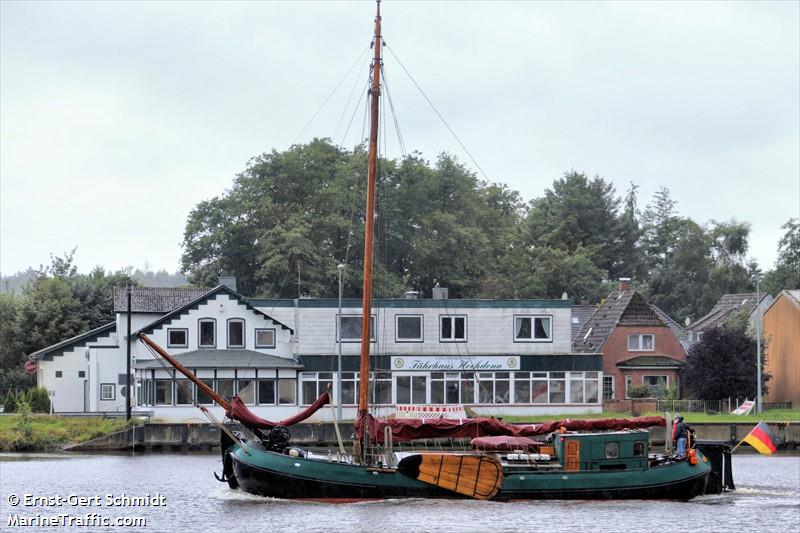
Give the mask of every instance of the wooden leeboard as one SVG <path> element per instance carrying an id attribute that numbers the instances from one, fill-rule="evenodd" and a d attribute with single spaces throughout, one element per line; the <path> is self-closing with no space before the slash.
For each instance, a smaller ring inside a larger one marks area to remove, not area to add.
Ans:
<path id="1" fill-rule="evenodd" d="M 426 453 L 406 457 L 398 464 L 398 469 L 404 474 L 429 484 L 473 498 L 483 500 L 490 499 L 496 495 L 502 482 L 502 467 L 496 459 L 481 455 L 465 455 L 442 453 Z"/>

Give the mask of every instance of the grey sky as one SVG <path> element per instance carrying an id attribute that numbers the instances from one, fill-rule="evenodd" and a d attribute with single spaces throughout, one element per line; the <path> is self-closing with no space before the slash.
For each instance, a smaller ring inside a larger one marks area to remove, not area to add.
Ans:
<path id="1" fill-rule="evenodd" d="M 185 218 L 197 202 L 222 193 L 250 158 L 264 151 L 286 149 L 371 40 L 373 3 L 165 3 L 56 3 L 3 1 L 0 7 L 0 269 L 5 275 L 50 261 L 48 255 L 78 247 L 77 264 L 84 271 L 98 264 L 114 270 L 125 266 L 178 269 Z M 764 268 L 772 268 L 781 224 L 800 213 L 800 2 L 756 3 L 567 3 L 391 2 L 382 3 L 385 40 L 428 94 L 490 178 L 520 192 L 525 200 L 540 196 L 555 178 L 572 169 L 611 180 L 622 194 L 631 180 L 639 185 L 642 208 L 659 186 L 669 186 L 681 214 L 702 222 L 735 218 L 752 222 L 751 251 Z M 405 144 L 430 159 L 447 150 L 472 165 L 389 54 L 384 64 Z M 342 141 L 343 126 L 337 126 L 355 78 L 351 75 L 298 142 L 320 135 Z M 355 145 L 361 131 L 361 111 L 344 145 Z M 398 144 L 389 130 L 386 155 L 399 156 Z"/>

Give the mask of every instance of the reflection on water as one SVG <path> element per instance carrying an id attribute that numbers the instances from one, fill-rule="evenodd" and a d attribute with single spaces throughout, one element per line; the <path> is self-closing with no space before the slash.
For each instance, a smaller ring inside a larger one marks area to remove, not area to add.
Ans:
<path id="1" fill-rule="evenodd" d="M 9 514 L 22 516 L 99 513 L 114 518 L 122 516 L 139 516 L 147 518 L 147 527 L 128 530 L 145 531 L 184 531 L 201 530 L 205 533 L 219 532 L 281 530 L 334 531 L 517 531 L 534 529 L 548 531 L 587 531 L 764 530 L 766 524 L 769 531 L 800 531 L 800 456 L 782 456 L 738 455 L 734 457 L 734 478 L 738 489 L 735 493 L 697 498 L 688 503 L 641 501 L 537 501 L 502 503 L 494 502 L 430 500 L 394 500 L 334 505 L 263 498 L 232 490 L 213 478 L 212 472 L 221 470 L 218 455 L 8 455 L 0 456 L 0 531 L 36 531 L 30 527 L 7 528 Z M 10 495 L 59 496 L 99 496 L 102 502 L 106 495 L 143 496 L 165 494 L 167 506 L 161 507 L 11 507 L 8 501 Z M 74 531 L 122 531 L 126 528 L 64 528 Z"/>

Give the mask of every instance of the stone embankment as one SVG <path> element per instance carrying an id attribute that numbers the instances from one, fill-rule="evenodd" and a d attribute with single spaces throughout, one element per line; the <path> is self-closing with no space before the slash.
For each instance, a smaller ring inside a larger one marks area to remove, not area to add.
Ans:
<path id="1" fill-rule="evenodd" d="M 154 452 L 176 452 L 211 451 L 219 449 L 220 431 L 218 427 L 208 424 L 151 423 L 141 426 L 128 428 L 124 430 L 66 448 L 67 451 L 119 451 L 130 450 Z M 330 423 L 301 423 L 290 428 L 293 443 L 304 446 L 327 447 L 337 447 L 334 425 Z M 750 423 L 692 423 L 698 439 L 737 442 L 743 438 L 755 425 Z M 800 422 L 781 422 L 769 424 L 773 432 L 781 441 L 783 449 L 796 450 L 800 447 Z M 654 446 L 664 446 L 665 428 L 651 428 L 650 439 Z M 353 442 L 353 424 L 340 424 L 342 436 L 347 445 Z M 233 430 L 237 430 L 238 426 L 234 424 L 229 426 Z"/>

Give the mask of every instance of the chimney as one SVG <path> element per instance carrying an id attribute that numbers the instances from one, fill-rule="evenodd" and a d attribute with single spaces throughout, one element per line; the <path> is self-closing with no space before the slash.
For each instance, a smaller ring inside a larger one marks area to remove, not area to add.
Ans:
<path id="1" fill-rule="evenodd" d="M 443 287 L 439 287 L 438 285 L 432 288 L 432 298 L 435 300 L 444 300 L 448 299 L 448 288 Z"/>
<path id="2" fill-rule="evenodd" d="M 418 291 L 409 290 L 404 293 L 404 295 L 405 299 L 414 300 L 418 299 Z"/>
<path id="3" fill-rule="evenodd" d="M 619 278 L 619 291 L 622 292 L 626 291 L 631 289 L 631 278 L 624 277 L 620 277 L 622 278 Z"/>
<path id="4" fill-rule="evenodd" d="M 235 276 L 220 276 L 218 279 L 218 285 L 226 286 L 227 287 L 235 292 L 237 291 L 237 285 Z"/>

